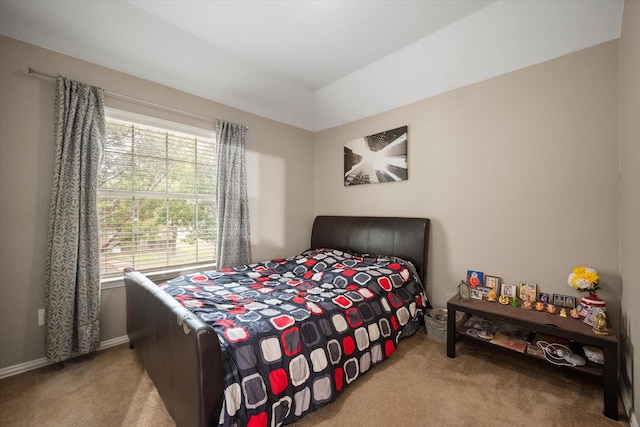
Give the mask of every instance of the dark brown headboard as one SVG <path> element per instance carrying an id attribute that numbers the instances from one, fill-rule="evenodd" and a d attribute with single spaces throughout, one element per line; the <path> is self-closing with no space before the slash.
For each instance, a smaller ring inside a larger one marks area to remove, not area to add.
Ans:
<path id="1" fill-rule="evenodd" d="M 371 254 L 394 255 L 409 260 L 413 262 L 422 281 L 426 285 L 428 247 L 430 220 L 425 218 L 382 217 L 326 216 L 317 216 L 314 222 L 311 237 L 311 248 L 317 248 L 322 247 Z"/>

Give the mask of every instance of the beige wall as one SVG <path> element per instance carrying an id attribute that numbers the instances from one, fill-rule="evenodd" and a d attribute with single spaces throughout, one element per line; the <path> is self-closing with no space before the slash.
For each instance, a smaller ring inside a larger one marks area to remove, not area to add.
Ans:
<path id="1" fill-rule="evenodd" d="M 0 302 L 0 369 L 44 358 L 43 328 L 37 326 L 37 309 L 44 307 L 44 269 L 46 253 L 47 225 L 54 150 L 53 129 L 55 81 L 27 76 L 28 66 L 49 74 L 57 73 L 121 94 L 213 118 L 219 118 L 249 126 L 247 137 L 247 161 L 253 257 L 255 261 L 293 254 L 309 247 L 309 232 L 313 219 L 313 176 L 314 154 L 312 133 L 237 110 L 102 67 L 0 36 Z M 102 341 L 125 336 L 124 288 L 103 289 L 101 313 Z M 213 129 L 213 125 L 106 97 L 106 105 Z"/>
<path id="2" fill-rule="evenodd" d="M 618 42 L 614 41 L 422 101 L 385 113 L 316 134 L 315 213 L 415 216 L 432 218 L 427 294 L 435 306 L 443 307 L 469 268 L 500 276 L 509 283 L 535 282 L 543 292 L 579 295 L 565 282 L 573 267 L 583 264 L 597 269 L 602 277 L 602 297 L 607 300 L 615 317 L 619 317 L 620 279 L 619 273 L 618 130 Z M 405 125 L 409 125 L 409 180 L 404 182 L 343 187 L 343 142 L 362 136 Z"/>
<path id="3" fill-rule="evenodd" d="M 616 312 L 620 295 L 620 280 L 618 262 L 618 42 L 614 41 L 438 96 L 386 113 L 316 134 L 316 213 L 422 216 L 432 218 L 428 283 L 428 294 L 434 305 L 442 307 L 456 291 L 456 286 L 469 268 L 500 276 L 509 283 L 536 282 L 542 292 L 579 295 L 565 283 L 572 267 L 583 264 L 597 269 L 602 277 L 602 295 Z M 342 153 L 344 141 L 407 124 L 409 128 L 409 180 L 404 182 L 344 187 Z"/>
<path id="4" fill-rule="evenodd" d="M 600 271 L 602 288 L 598 294 L 608 302 L 613 324 L 621 341 L 621 379 L 626 408 L 636 426 L 635 409 L 639 399 L 632 386 L 640 380 L 638 356 L 633 345 L 640 342 L 638 310 L 640 287 L 635 270 L 640 255 L 640 115 L 640 2 L 626 1 L 621 42 L 610 42 L 387 112 L 316 134 L 315 214 L 426 216 L 432 219 L 427 293 L 435 307 L 444 307 L 468 269 L 473 268 L 514 283 L 522 281 L 536 282 L 542 292 L 579 296 L 565 281 L 573 266 L 588 265 Z M 409 125 L 409 181 L 397 183 L 344 187 L 342 154 L 344 141 L 404 125 Z"/>
<path id="5" fill-rule="evenodd" d="M 621 266 L 622 288 L 622 325 L 623 337 L 621 345 L 622 359 L 622 378 L 625 384 L 640 384 L 640 312 L 637 307 L 640 300 L 640 282 L 637 270 L 640 253 L 640 167 L 640 83 L 640 2 L 627 0 L 625 4 L 620 43 L 620 127 L 621 191 Z M 638 425 L 637 416 L 640 405 L 640 393 L 623 393 L 627 407 L 632 406 L 636 415 L 635 425 Z M 637 354 L 634 344 L 639 345 Z"/>

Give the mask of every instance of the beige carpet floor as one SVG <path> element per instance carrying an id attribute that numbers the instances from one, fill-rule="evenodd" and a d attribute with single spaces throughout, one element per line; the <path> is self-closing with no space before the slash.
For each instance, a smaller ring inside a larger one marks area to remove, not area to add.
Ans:
<path id="1" fill-rule="evenodd" d="M 429 339 L 423 331 L 401 342 L 398 349 L 389 360 L 371 370 L 354 383 L 348 386 L 338 400 L 326 407 L 311 413 L 292 426 L 296 427 L 319 426 L 560 426 L 629 426 L 620 400 L 620 422 L 603 417 L 602 384 L 595 378 L 566 369 L 557 369 L 546 363 L 501 349 L 464 340 L 459 341 L 456 359 L 447 359 L 445 345 Z M 174 426 L 151 381 L 128 345 L 122 345 L 56 365 L 49 366 L 0 380 L 0 426 Z"/>

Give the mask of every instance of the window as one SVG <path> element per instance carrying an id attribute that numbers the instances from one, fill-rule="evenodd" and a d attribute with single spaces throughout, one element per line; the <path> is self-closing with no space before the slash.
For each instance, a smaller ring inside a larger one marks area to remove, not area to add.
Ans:
<path id="1" fill-rule="evenodd" d="M 142 271 L 162 271 L 196 264 L 213 263 L 215 259 L 216 242 L 216 142 L 213 132 L 186 132 L 170 130 L 171 126 L 158 127 L 124 120 L 107 111 L 106 138 L 98 195 L 101 247 L 101 277 L 106 278 L 120 275 L 126 266 Z"/>

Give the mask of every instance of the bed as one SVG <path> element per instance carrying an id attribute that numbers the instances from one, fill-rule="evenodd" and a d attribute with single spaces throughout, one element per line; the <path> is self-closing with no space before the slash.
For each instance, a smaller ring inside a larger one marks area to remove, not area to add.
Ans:
<path id="1" fill-rule="evenodd" d="M 413 334 L 424 310 L 429 307 L 425 291 L 430 220 L 425 218 L 318 216 L 313 223 L 310 249 L 292 257 L 175 278 L 161 284 L 155 284 L 140 272 L 126 268 L 124 275 L 127 304 L 127 332 L 130 342 L 157 389 L 168 411 L 178 426 L 245 425 L 277 425 L 287 424 L 336 399 L 343 388 L 392 354 L 401 338 Z"/>

